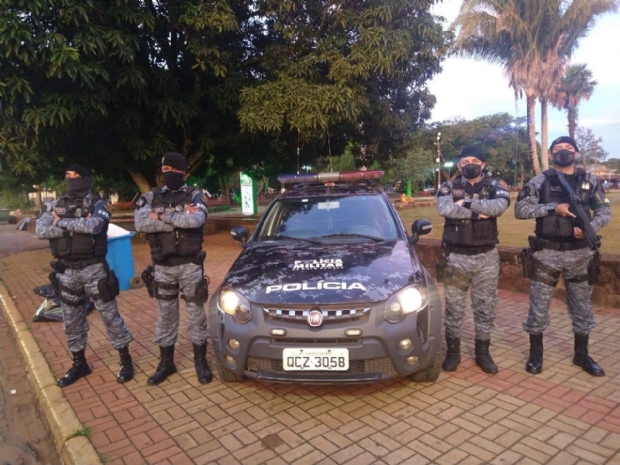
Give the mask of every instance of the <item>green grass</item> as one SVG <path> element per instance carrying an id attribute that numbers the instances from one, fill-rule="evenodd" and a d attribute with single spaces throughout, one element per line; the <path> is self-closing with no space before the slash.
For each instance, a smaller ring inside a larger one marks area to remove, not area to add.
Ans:
<path id="1" fill-rule="evenodd" d="M 71 438 L 83 436 L 89 439 L 92 437 L 92 432 L 90 428 L 88 427 L 84 427 L 80 429 L 75 431 Z"/>
<path id="2" fill-rule="evenodd" d="M 498 219 L 499 235 L 500 244 L 507 246 L 528 247 L 528 236 L 533 234 L 536 220 L 519 220 L 514 217 L 514 205 L 517 200 L 513 198 L 510 206 L 502 216 Z M 610 223 L 600 231 L 602 238 L 602 252 L 608 254 L 620 254 L 620 192 L 615 191 L 607 194 L 611 204 L 612 216 Z M 417 219 L 424 218 L 432 222 L 434 228 L 430 234 L 423 237 L 442 239 L 444 219 L 438 215 L 435 206 L 401 209 L 397 210 L 410 233 L 411 224 Z"/>

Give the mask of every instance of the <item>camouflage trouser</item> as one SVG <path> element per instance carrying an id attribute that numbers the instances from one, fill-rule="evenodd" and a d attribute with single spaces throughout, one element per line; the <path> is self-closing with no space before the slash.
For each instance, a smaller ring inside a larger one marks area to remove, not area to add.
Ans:
<path id="1" fill-rule="evenodd" d="M 453 267 L 463 275 L 463 279 L 470 282 L 472 288 L 471 292 L 472 310 L 474 315 L 475 331 L 475 338 L 481 340 L 490 340 L 491 333 L 494 328 L 495 313 L 498 301 L 498 295 L 497 286 L 499 278 L 500 265 L 499 254 L 495 248 L 487 252 L 476 255 L 450 254 L 447 261 L 448 265 Z M 450 284 L 448 278 L 444 285 L 444 290 L 446 303 L 445 318 L 446 333 L 449 337 L 460 338 L 468 289 L 463 290 Z"/>
<path id="2" fill-rule="evenodd" d="M 573 330 L 574 334 L 587 335 L 596 325 L 591 306 L 591 296 L 593 288 L 588 282 L 580 279 L 587 275 L 588 265 L 595 252 L 590 249 L 585 249 L 566 251 L 559 251 L 548 249 L 544 249 L 534 252 L 531 260 L 540 262 L 564 277 L 567 296 L 568 312 L 572 321 Z M 530 287 L 530 306 L 527 321 L 523 324 L 523 328 L 526 332 L 535 334 L 544 332 L 549 324 L 549 306 L 554 290 L 554 286 L 532 279 Z M 544 279 L 556 282 L 559 276 L 553 277 L 543 270 L 538 270 L 537 273 L 542 273 Z M 576 278 L 579 282 L 570 282 Z"/>
<path id="3" fill-rule="evenodd" d="M 195 344 L 204 344 L 208 338 L 207 321 L 203 304 L 196 304 L 190 300 L 196 295 L 196 286 L 204 276 L 202 266 L 190 263 L 176 266 L 168 266 L 154 265 L 154 279 L 156 283 L 163 283 L 169 285 L 178 285 L 180 290 L 186 298 L 186 308 L 188 316 L 188 329 L 191 342 Z M 166 348 L 176 343 L 179 321 L 179 300 L 176 298 L 171 300 L 157 299 L 160 311 L 156 332 L 155 343 Z M 162 295 L 175 295 L 178 291 L 159 288 L 158 292 Z"/>
<path id="4" fill-rule="evenodd" d="M 105 268 L 100 262 L 80 270 L 75 270 L 67 268 L 63 274 L 57 273 L 61 285 L 71 290 L 72 294 L 61 289 L 61 295 L 65 301 L 61 301 L 63 313 L 65 333 L 67 337 L 69 350 L 75 352 L 85 349 L 89 327 L 85 306 L 81 301 L 92 296 L 99 296 L 98 281 L 106 276 Z M 95 298 L 93 302 L 105 327 L 109 338 L 114 348 L 119 349 L 129 344 L 134 339 L 126 327 L 125 323 L 118 311 L 116 299 L 104 303 L 100 298 Z M 68 304 L 66 301 L 74 302 L 75 305 Z"/>

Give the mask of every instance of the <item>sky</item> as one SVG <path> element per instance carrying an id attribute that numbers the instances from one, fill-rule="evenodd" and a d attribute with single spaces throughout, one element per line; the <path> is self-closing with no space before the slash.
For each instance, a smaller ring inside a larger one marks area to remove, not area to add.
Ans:
<path id="1" fill-rule="evenodd" d="M 592 72 L 594 80 L 598 83 L 591 98 L 580 103 L 578 125 L 591 129 L 596 136 L 603 137 L 602 147 L 609 153 L 609 158 L 620 158 L 620 54 L 617 49 L 620 42 L 620 11 L 599 17 L 588 36 L 582 39 L 571 61 L 572 65 L 585 63 Z M 502 66 L 467 58 L 448 57 L 443 63 L 443 71 L 429 82 L 429 88 L 438 100 L 431 116 L 431 121 L 441 121 L 456 117 L 468 119 L 504 112 L 516 117 L 526 115 L 526 103 L 524 98 L 515 102 L 514 91 L 509 87 Z M 568 135 L 566 112 L 549 108 L 549 142 L 562 135 Z M 445 0 L 433 8 L 432 12 L 446 18 L 445 28 L 458 16 L 462 0 Z M 540 131 L 540 107 L 537 103 L 536 114 L 536 127 Z"/>

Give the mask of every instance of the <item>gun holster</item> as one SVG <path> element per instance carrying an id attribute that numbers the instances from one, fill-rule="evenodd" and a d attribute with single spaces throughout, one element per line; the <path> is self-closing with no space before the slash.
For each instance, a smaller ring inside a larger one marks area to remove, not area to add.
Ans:
<path id="1" fill-rule="evenodd" d="M 535 251 L 531 248 L 525 248 L 521 250 L 520 257 L 522 266 L 523 278 L 531 279 L 532 275 L 532 271 L 533 263 L 532 255 Z"/>
<path id="2" fill-rule="evenodd" d="M 155 298 L 154 277 L 154 269 L 152 265 L 150 265 L 142 272 L 141 277 L 143 281 L 148 292 L 150 298 Z"/>
<path id="3" fill-rule="evenodd" d="M 590 261 L 588 265 L 587 272 L 588 281 L 589 285 L 594 285 L 598 283 L 598 279 L 600 275 L 600 255 L 596 252 Z"/>
<path id="4" fill-rule="evenodd" d="M 64 264 L 58 261 L 51 261 L 50 264 L 51 268 L 57 273 L 62 274 L 65 272 L 66 268 Z"/>
<path id="5" fill-rule="evenodd" d="M 209 294 L 208 289 L 209 283 L 210 281 L 208 277 L 204 275 L 204 261 L 206 257 L 206 251 L 201 251 L 192 262 L 193 264 L 200 265 L 202 269 L 202 277 L 196 285 L 195 292 L 194 296 L 187 296 L 183 295 L 182 298 L 187 301 L 194 303 L 198 305 L 204 305 L 208 299 Z"/>
<path id="6" fill-rule="evenodd" d="M 98 281 L 97 286 L 98 286 L 99 296 L 104 302 L 108 302 L 112 300 L 120 294 L 119 282 L 113 270 L 110 270 L 106 263 L 104 264 L 106 275 Z"/>
<path id="7" fill-rule="evenodd" d="M 55 296 L 59 298 L 61 296 L 60 281 L 55 270 L 49 274 L 49 279 L 51 286 L 54 290 Z"/>

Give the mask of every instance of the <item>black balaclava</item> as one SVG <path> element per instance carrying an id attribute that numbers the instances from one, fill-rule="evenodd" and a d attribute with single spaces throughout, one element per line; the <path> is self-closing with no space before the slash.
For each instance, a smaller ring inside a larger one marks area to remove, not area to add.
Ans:
<path id="1" fill-rule="evenodd" d="M 480 148 L 473 146 L 465 146 L 459 155 L 460 159 L 468 157 L 474 157 L 478 159 L 483 162 L 486 162 L 486 157 L 484 153 Z M 482 168 L 480 165 L 472 164 L 468 164 L 461 167 L 460 168 L 462 175 L 467 179 L 475 179 L 481 175 Z"/>
<path id="2" fill-rule="evenodd" d="M 66 171 L 73 171 L 79 174 L 80 178 L 65 178 L 67 194 L 71 199 L 78 199 L 86 197 L 90 193 L 92 181 L 92 174 L 88 169 L 78 164 L 72 164 L 67 167 Z"/>
<path id="3" fill-rule="evenodd" d="M 549 150 L 552 154 L 554 164 L 561 167 L 571 166 L 575 161 L 575 155 L 579 150 L 575 140 L 568 136 L 561 136 L 552 142 Z M 553 153 L 553 147 L 560 143 L 567 143 L 571 145 L 575 150 L 574 152 L 566 149 L 560 150 L 557 152 Z"/>
<path id="4" fill-rule="evenodd" d="M 181 154 L 173 152 L 168 152 L 162 158 L 162 165 L 166 165 L 181 171 L 186 172 L 188 168 L 186 160 Z M 163 172 L 162 175 L 166 186 L 173 190 L 177 190 L 183 187 L 185 183 L 184 177 L 185 173 L 171 172 Z"/>

